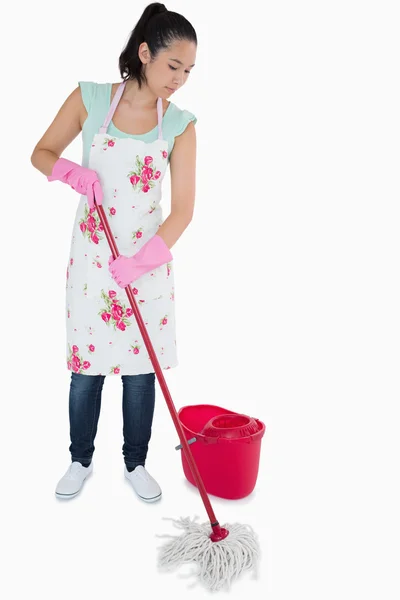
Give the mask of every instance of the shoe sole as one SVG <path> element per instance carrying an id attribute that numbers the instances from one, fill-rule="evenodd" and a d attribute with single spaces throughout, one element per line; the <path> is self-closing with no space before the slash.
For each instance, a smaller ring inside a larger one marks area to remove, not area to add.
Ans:
<path id="1" fill-rule="evenodd" d="M 55 492 L 55 496 L 60 499 L 64 500 L 68 500 L 73 498 L 77 496 L 82 490 L 83 486 L 85 482 L 92 474 L 92 472 L 88 474 L 83 481 L 80 489 L 76 492 L 72 494 L 62 494 Z"/>
<path id="2" fill-rule="evenodd" d="M 139 494 L 138 493 L 133 486 L 129 478 L 125 476 L 125 478 L 126 482 L 130 484 L 138 498 L 139 498 L 144 501 L 150 503 L 155 502 L 161 499 L 162 495 L 162 493 L 161 493 L 157 496 L 150 498 L 146 498 L 142 496 Z"/>
<path id="3" fill-rule="evenodd" d="M 149 503 L 155 502 L 161 499 L 162 495 L 161 493 L 159 496 L 158 496 L 151 498 L 145 498 L 141 496 L 136 492 L 137 496 L 142 500 Z"/>
<path id="4" fill-rule="evenodd" d="M 67 494 L 60 494 L 56 492 L 55 494 L 57 498 L 66 500 L 71 499 L 75 497 L 79 494 L 81 490 L 79 490 L 79 491 L 73 494 L 65 495 Z"/>

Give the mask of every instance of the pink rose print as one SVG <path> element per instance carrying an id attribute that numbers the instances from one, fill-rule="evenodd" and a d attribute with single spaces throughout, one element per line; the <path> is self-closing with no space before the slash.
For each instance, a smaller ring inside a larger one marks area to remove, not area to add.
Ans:
<path id="1" fill-rule="evenodd" d="M 94 232 L 96 229 L 96 222 L 93 216 L 89 216 L 87 220 L 87 225 L 88 229 L 90 232 Z"/>
<path id="2" fill-rule="evenodd" d="M 90 353 L 93 353 L 95 350 L 95 346 L 93 344 L 89 344 L 91 345 L 88 345 L 88 349 Z"/>
<path id="3" fill-rule="evenodd" d="M 96 266 L 98 268 L 102 268 L 102 265 L 98 259 L 99 259 L 99 255 L 95 255 L 97 256 L 92 260 L 92 265 Z M 85 284 L 86 286 L 88 285 L 86 284 Z"/>
<path id="4" fill-rule="evenodd" d="M 171 263 L 167 263 L 167 277 L 169 277 L 171 272 Z"/>
<path id="5" fill-rule="evenodd" d="M 168 155 L 167 151 L 163 150 L 165 151 L 161 151 L 162 156 L 165 160 L 168 156 Z"/>
<path id="6" fill-rule="evenodd" d="M 102 223 L 99 223 L 98 227 L 98 231 L 103 231 L 104 229 Z"/>
<path id="7" fill-rule="evenodd" d="M 149 209 L 148 214 L 152 214 L 156 208 L 156 204 L 153 202 L 150 206 L 150 211 Z"/>
<path id="8" fill-rule="evenodd" d="M 116 213 L 116 209 L 113 207 L 112 206 L 109 210 L 109 214 L 110 216 L 114 216 Z"/>
<path id="9" fill-rule="evenodd" d="M 100 310 L 98 314 L 102 317 L 103 321 L 109 326 L 110 322 L 115 330 L 125 331 L 126 327 L 131 325 L 125 304 L 121 304 L 115 296 L 115 291 L 110 289 L 107 295 L 102 289 L 101 296 L 106 306 L 106 307 Z"/>
<path id="10" fill-rule="evenodd" d="M 113 147 L 115 144 L 116 138 L 105 138 L 103 142 L 103 146 L 107 146 L 106 147 L 102 149 L 105 150 L 109 147 Z"/>
<path id="11" fill-rule="evenodd" d="M 126 327 L 125 323 L 121 320 L 117 322 L 116 326 L 119 330 L 124 331 L 125 331 Z"/>
<path id="12" fill-rule="evenodd" d="M 159 323 L 160 325 L 160 329 L 161 331 L 166 324 L 167 326 L 168 321 L 167 316 L 169 315 L 165 315 L 160 321 Z"/>
<path id="13" fill-rule="evenodd" d="M 133 288 L 132 290 L 134 295 L 137 295 L 138 293 L 138 289 L 137 288 Z"/>
<path id="14" fill-rule="evenodd" d="M 147 179 L 150 180 L 152 178 L 153 174 L 153 169 L 149 167 L 143 167 L 142 172 L 146 173 Z"/>
<path id="15" fill-rule="evenodd" d="M 155 169 L 152 156 L 144 156 L 144 161 L 143 163 L 137 154 L 134 169 L 127 174 L 134 190 L 137 191 L 146 193 L 155 186 L 154 180 L 158 180 L 161 175 L 161 171 Z"/>
<path id="16" fill-rule="evenodd" d="M 135 241 L 136 238 L 136 240 L 141 238 L 143 234 L 142 232 L 143 228 L 139 228 L 139 229 L 133 232 L 132 237 Z M 136 242 L 137 241 L 133 242 L 136 243 Z"/>
<path id="17" fill-rule="evenodd" d="M 136 186 L 139 181 L 140 181 L 140 177 L 138 175 L 134 175 L 130 177 L 130 181 L 133 186 Z"/>
<path id="18" fill-rule="evenodd" d="M 83 360 L 82 356 L 78 355 L 79 349 L 76 345 L 73 344 L 72 351 L 69 345 L 69 354 L 67 362 L 68 369 L 76 373 L 82 373 L 82 371 L 90 368 L 91 364 L 89 361 Z"/>
<path id="19" fill-rule="evenodd" d="M 121 306 L 120 306 L 117 304 L 113 304 L 111 309 L 111 313 L 113 318 L 118 321 L 121 319 L 123 312 Z"/>
<path id="20" fill-rule="evenodd" d="M 88 205 L 85 203 L 84 213 L 84 217 L 80 220 L 79 225 L 81 231 L 84 236 L 91 242 L 98 244 L 103 238 L 99 232 L 103 230 L 100 221 L 98 214 L 93 212 L 97 209 L 89 209 Z"/>
<path id="21" fill-rule="evenodd" d="M 126 309 L 126 313 L 127 317 L 128 317 L 132 316 L 133 312 L 132 307 L 131 309 L 130 307 Z"/>
<path id="22" fill-rule="evenodd" d="M 110 372 L 110 374 L 119 374 L 120 372 L 120 365 L 118 365 L 114 367 L 111 367 Z"/>
<path id="23" fill-rule="evenodd" d="M 133 352 L 133 354 L 137 355 L 138 354 L 139 354 L 141 346 L 137 344 L 134 346 L 131 345 L 131 348 Z"/>

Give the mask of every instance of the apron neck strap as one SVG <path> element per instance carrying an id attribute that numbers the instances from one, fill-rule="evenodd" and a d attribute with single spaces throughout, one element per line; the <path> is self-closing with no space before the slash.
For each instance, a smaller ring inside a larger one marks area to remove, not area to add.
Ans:
<path id="1" fill-rule="evenodd" d="M 117 90 L 111 103 L 110 107 L 103 124 L 100 128 L 99 131 L 100 134 L 106 133 L 109 125 L 113 117 L 114 113 L 121 98 L 126 85 L 126 81 L 122 81 Z M 162 132 L 163 107 L 162 102 L 162 98 L 159 97 L 157 101 L 158 127 L 158 139 L 163 139 Z"/>
<path id="2" fill-rule="evenodd" d="M 122 95 L 127 81 L 123 81 L 119 86 L 115 94 L 104 122 L 100 128 L 99 133 L 106 133 L 110 122 L 111 122 L 113 116 L 117 106 Z"/>
<path id="3" fill-rule="evenodd" d="M 158 124 L 158 139 L 161 140 L 163 139 L 162 132 L 162 127 L 163 111 L 162 98 L 159 97 L 157 101 Z"/>

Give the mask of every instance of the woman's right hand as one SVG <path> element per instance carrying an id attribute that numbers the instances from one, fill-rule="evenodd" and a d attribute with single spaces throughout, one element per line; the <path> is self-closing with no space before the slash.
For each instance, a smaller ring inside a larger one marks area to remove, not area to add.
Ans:
<path id="1" fill-rule="evenodd" d="M 73 189 L 79 193 L 87 196 L 88 204 L 91 209 L 95 207 L 94 200 L 95 198 L 97 205 L 102 205 L 103 194 L 99 179 L 96 171 L 81 166 L 73 162 L 63 158 L 59 158 L 53 166 L 52 174 L 47 178 L 49 182 L 58 180 L 69 185 Z"/>

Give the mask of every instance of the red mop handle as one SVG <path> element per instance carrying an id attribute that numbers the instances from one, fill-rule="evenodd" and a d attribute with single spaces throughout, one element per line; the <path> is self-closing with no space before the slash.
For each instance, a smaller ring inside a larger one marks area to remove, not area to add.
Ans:
<path id="1" fill-rule="evenodd" d="M 139 310 L 130 284 L 125 289 L 134 314 L 160 385 L 177 432 L 184 452 L 208 515 L 213 532 L 210 537 L 214 541 L 219 541 L 227 536 L 229 532 L 220 526 L 216 518 L 202 480 L 192 454 L 169 391 L 162 371 Z M 119 252 L 102 205 L 95 204 L 96 208 L 114 258 L 115 259 L 119 256 Z"/>

